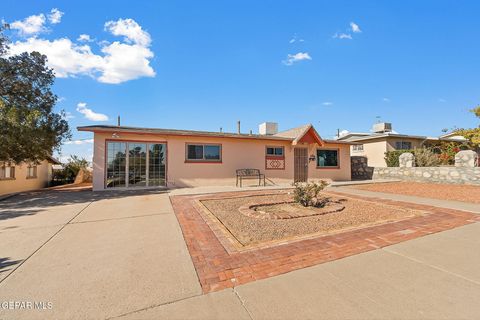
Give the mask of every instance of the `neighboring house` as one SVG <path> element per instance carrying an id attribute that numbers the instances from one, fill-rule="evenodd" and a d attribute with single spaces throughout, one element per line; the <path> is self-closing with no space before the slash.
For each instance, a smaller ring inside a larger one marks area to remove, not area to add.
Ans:
<path id="1" fill-rule="evenodd" d="M 320 137 L 312 125 L 306 125 L 290 130 L 278 133 L 276 123 L 265 123 L 260 126 L 259 134 L 249 134 L 142 128 L 100 125 L 79 127 L 78 130 L 94 132 L 93 183 L 94 190 L 122 188 L 159 186 L 168 187 L 178 187 L 212 185 L 235 185 L 236 169 L 252 168 L 259 169 L 266 176 L 267 184 L 281 184 L 318 179 L 351 180 L 350 159 L 350 142 L 346 141 L 325 140 Z"/>
<path id="2" fill-rule="evenodd" d="M 337 141 L 343 141 L 356 142 L 357 144 L 351 146 L 351 156 L 365 156 L 368 160 L 368 165 L 372 167 L 386 167 L 385 156 L 385 152 L 397 150 L 409 150 L 423 147 L 425 144 L 429 144 L 440 141 L 460 142 L 466 142 L 465 138 L 457 135 L 451 136 L 446 135 L 438 137 L 432 137 L 401 134 L 393 131 L 391 123 L 378 123 L 373 126 L 371 133 L 346 133 L 337 138 Z"/>
<path id="3" fill-rule="evenodd" d="M 52 165 L 59 164 L 61 163 L 52 157 L 50 157 L 38 164 L 20 163 L 22 164 L 4 163 L 6 162 L 0 164 L 0 195 L 2 195 L 24 191 L 40 189 L 48 186 L 52 178 Z"/>

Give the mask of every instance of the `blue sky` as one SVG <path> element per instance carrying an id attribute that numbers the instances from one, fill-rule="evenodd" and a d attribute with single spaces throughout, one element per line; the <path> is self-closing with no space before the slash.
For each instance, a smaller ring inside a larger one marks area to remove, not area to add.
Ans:
<path id="1" fill-rule="evenodd" d="M 256 130 L 259 123 L 265 121 L 277 121 L 281 130 L 312 122 L 323 137 L 332 137 L 337 129 L 353 131 L 368 131 L 378 117 L 393 124 L 395 130 L 402 133 L 425 135 L 440 135 L 443 128 L 478 126 L 477 120 L 467 110 L 480 103 L 480 19 L 480 1 L 177 1 L 112 1 L 23 1 L 3 0 L 0 4 L 0 18 L 14 26 L 9 33 L 13 42 L 12 51 L 35 49 L 46 53 L 59 76 L 53 89 L 60 98 L 57 108 L 69 112 L 75 143 L 65 145 L 62 150 L 63 158 L 73 153 L 90 158 L 92 151 L 91 134 L 75 132 L 77 126 L 96 124 L 115 124 L 117 115 L 121 116 L 123 125 L 168 128 L 235 131 L 236 120 L 241 120 L 243 131 Z"/>

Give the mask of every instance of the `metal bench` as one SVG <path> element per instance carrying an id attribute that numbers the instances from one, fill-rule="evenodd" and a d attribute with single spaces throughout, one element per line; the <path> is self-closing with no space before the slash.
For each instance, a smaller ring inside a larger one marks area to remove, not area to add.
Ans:
<path id="1" fill-rule="evenodd" d="M 260 169 L 237 169 L 236 172 L 236 186 L 238 186 L 242 187 L 242 180 L 245 179 L 258 179 L 258 185 L 260 186 L 263 179 L 263 186 L 265 186 L 265 175 L 260 173 Z"/>

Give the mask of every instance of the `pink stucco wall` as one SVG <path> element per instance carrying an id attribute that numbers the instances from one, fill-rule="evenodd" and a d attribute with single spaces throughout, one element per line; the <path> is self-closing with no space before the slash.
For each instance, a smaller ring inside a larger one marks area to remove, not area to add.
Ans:
<path id="1" fill-rule="evenodd" d="M 111 133 L 102 133 L 96 132 L 94 138 L 95 143 L 94 148 L 93 170 L 94 168 L 93 183 L 94 190 L 104 190 L 105 164 L 105 150 L 106 140 L 113 141 L 167 142 L 167 178 L 169 187 L 180 187 L 210 185 L 235 185 L 235 170 L 241 168 L 257 168 L 266 174 L 267 184 L 275 184 L 292 183 L 294 171 L 293 155 L 294 148 L 289 141 L 278 141 L 254 139 L 225 138 L 188 136 L 167 136 L 144 134 L 133 134 L 121 133 L 119 138 L 113 140 Z M 350 180 L 350 152 L 349 145 L 328 145 L 327 148 L 340 148 L 340 169 L 317 169 L 314 161 L 309 164 L 309 178 L 314 179 Z M 213 143 L 222 145 L 222 163 L 189 163 L 185 161 L 185 143 Z M 265 146 L 283 146 L 285 150 L 285 170 L 265 170 Z M 316 153 L 316 145 L 310 145 L 309 154 Z M 255 182 L 250 180 L 251 184 Z"/>

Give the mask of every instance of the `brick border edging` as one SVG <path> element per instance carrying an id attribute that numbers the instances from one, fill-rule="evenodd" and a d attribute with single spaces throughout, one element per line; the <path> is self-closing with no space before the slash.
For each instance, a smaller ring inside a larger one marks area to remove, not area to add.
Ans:
<path id="1" fill-rule="evenodd" d="M 293 242 L 280 243 L 274 246 L 241 252 L 228 252 L 212 230 L 210 225 L 198 211 L 195 203 L 199 198 L 212 197 L 212 193 L 194 196 L 181 195 L 171 197 L 171 201 L 204 293 L 215 291 L 262 279 L 330 261 L 373 250 L 408 240 L 480 221 L 480 217 L 472 213 L 398 201 L 352 195 L 347 196 L 352 198 L 396 206 L 402 206 L 411 209 L 427 211 L 431 214 L 413 217 L 409 219 L 342 232 Z M 236 195 L 235 191 L 213 195 L 227 197 Z M 246 192 L 253 195 L 262 195 L 262 191 Z M 331 192 L 338 195 L 345 196 L 346 194 Z M 244 196 L 248 194 L 241 192 Z"/>

